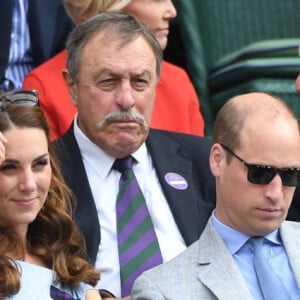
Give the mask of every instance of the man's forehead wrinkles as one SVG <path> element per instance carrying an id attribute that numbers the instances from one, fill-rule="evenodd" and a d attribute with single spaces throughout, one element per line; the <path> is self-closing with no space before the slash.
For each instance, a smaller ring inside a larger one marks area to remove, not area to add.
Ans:
<path id="1" fill-rule="evenodd" d="M 149 70 L 145 70 L 129 71 L 115 70 L 107 68 L 105 68 L 96 73 L 97 76 L 106 75 L 108 75 L 120 77 L 140 77 L 147 76 L 151 77 L 151 73 Z"/>

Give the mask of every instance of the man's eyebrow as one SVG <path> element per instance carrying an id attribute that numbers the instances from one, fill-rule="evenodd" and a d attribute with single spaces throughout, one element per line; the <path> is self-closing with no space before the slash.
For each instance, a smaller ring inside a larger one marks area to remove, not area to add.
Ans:
<path id="1" fill-rule="evenodd" d="M 119 75 L 119 74 L 110 69 L 105 68 L 107 69 L 102 69 L 96 72 L 95 73 L 95 77 L 98 77 L 102 75 Z"/>
<path id="2" fill-rule="evenodd" d="M 95 77 L 99 77 L 103 75 L 108 75 L 122 77 L 122 73 L 111 70 L 112 69 L 102 69 L 95 73 Z M 130 72 L 130 76 L 139 77 L 147 76 L 147 77 L 151 78 L 151 72 L 147 70 L 143 70 L 141 71 L 136 73 Z"/>
<path id="3" fill-rule="evenodd" d="M 130 73 L 131 76 L 138 77 L 145 77 L 145 76 L 150 78 L 152 77 L 150 72 L 147 70 L 142 70 L 141 72 L 137 73 Z"/>

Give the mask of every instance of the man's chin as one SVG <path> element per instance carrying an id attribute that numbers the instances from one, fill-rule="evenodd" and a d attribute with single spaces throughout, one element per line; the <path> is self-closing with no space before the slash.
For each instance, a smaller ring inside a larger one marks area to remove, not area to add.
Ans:
<path id="1" fill-rule="evenodd" d="M 113 153 L 112 153 L 114 157 L 121 158 L 129 155 L 133 153 L 139 149 L 139 148 L 145 140 L 146 139 L 146 135 L 134 135 L 127 133 L 121 133 L 117 136 L 113 136 L 111 140 L 111 144 L 113 151 Z"/>

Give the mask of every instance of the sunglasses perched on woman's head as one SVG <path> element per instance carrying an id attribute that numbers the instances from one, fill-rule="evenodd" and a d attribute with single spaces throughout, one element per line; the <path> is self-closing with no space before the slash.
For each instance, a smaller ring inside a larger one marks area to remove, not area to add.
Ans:
<path id="1" fill-rule="evenodd" d="M 278 168 L 272 166 L 264 165 L 252 164 L 248 163 L 234 153 L 231 149 L 224 145 L 220 143 L 224 150 L 225 150 L 236 158 L 244 164 L 248 169 L 247 179 L 250 183 L 262 185 L 268 184 L 272 181 L 276 174 L 279 174 L 280 177 L 284 186 L 288 186 L 293 187 L 297 186 L 300 178 L 300 168 L 296 167 Z"/>
<path id="2" fill-rule="evenodd" d="M 38 92 L 35 90 L 22 90 L 12 93 L 10 93 L 0 94 L 0 111 L 6 110 L 5 109 L 5 104 L 8 103 L 18 105 L 30 106 L 34 106 L 38 105 Z"/>

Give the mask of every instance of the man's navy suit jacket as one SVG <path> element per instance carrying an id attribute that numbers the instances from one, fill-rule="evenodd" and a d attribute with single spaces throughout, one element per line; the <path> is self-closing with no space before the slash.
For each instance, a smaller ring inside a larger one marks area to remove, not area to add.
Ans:
<path id="1" fill-rule="evenodd" d="M 46 61 L 65 48 L 65 44 L 68 34 L 74 26 L 71 20 L 67 15 L 64 8 L 63 0 L 28 0 L 28 18 L 30 35 L 34 61 L 34 65 L 37 66 Z M 0 82 L 7 67 L 9 55 L 12 20 L 13 4 L 14 0 L 0 0 L 0 38 L 1 42 L 0 53 Z"/>
<path id="2" fill-rule="evenodd" d="M 209 154 L 211 145 L 211 141 L 207 138 L 202 138 L 194 136 L 166 131 L 154 130 L 151 129 L 148 137 L 146 141 L 147 148 L 149 151 L 159 180 L 163 191 L 180 232 L 184 239 L 186 245 L 190 245 L 199 238 L 215 206 L 215 180 L 210 170 L 209 163 Z M 97 253 L 101 237 L 100 236 L 99 223 L 96 208 L 83 163 L 79 148 L 74 136 L 73 124 L 65 135 L 59 139 L 54 144 L 62 169 L 64 177 L 68 185 L 74 192 L 77 199 L 77 204 L 75 212 L 75 221 L 79 226 L 85 238 L 88 256 L 91 262 L 95 263 Z M 178 173 L 185 178 L 188 184 L 188 188 L 184 190 L 175 189 L 166 182 L 165 175 L 170 172 Z"/>

